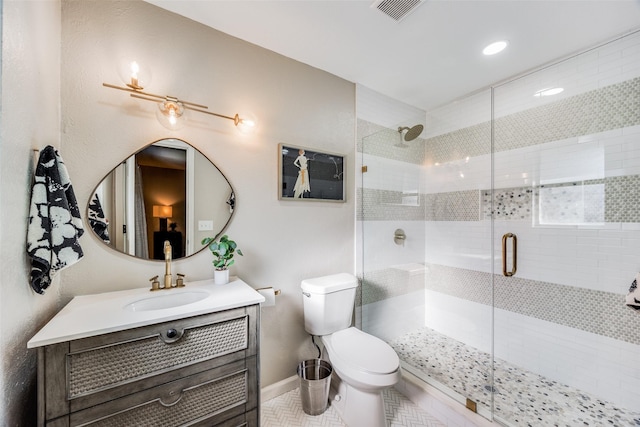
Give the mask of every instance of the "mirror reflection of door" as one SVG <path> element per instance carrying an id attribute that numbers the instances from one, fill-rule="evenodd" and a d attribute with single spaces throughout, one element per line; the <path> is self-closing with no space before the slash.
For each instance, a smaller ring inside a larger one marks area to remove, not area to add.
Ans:
<path id="1" fill-rule="evenodd" d="M 186 243 L 187 237 L 184 232 L 187 228 L 187 201 L 192 199 L 187 197 L 187 170 L 194 170 L 187 167 L 187 153 L 190 147 L 175 141 L 163 141 L 163 143 L 150 146 L 142 150 L 135 155 L 135 165 L 137 169 L 134 179 L 134 193 L 136 238 L 140 239 L 138 228 L 146 234 L 148 253 L 148 259 L 164 260 L 163 246 L 165 241 L 169 241 L 172 247 L 173 257 L 182 258 L 186 252 Z M 144 220 L 140 217 L 144 214 Z"/>

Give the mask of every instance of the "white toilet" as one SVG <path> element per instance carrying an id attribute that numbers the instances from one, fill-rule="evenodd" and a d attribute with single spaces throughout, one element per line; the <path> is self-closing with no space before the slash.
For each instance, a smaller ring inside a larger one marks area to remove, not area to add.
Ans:
<path id="1" fill-rule="evenodd" d="M 356 328 L 351 326 L 357 283 L 357 278 L 351 274 L 341 273 L 333 275 L 304 280 L 301 284 L 306 332 L 316 336 L 320 336 L 324 346 L 325 355 L 331 363 L 334 371 L 332 382 L 332 405 L 346 424 L 350 427 L 385 427 L 386 423 L 382 391 L 398 382 L 401 376 L 398 356 L 392 348 L 385 342 Z"/>

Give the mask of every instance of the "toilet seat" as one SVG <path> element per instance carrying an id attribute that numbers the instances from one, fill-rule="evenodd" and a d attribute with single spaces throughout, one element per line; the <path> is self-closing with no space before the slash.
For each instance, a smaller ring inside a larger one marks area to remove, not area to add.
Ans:
<path id="1" fill-rule="evenodd" d="M 372 375 L 385 375 L 395 373 L 399 367 L 399 359 L 395 351 L 385 342 L 354 327 L 351 327 L 327 336 L 330 357 L 334 364 L 338 364 L 341 371 L 356 371 Z"/>

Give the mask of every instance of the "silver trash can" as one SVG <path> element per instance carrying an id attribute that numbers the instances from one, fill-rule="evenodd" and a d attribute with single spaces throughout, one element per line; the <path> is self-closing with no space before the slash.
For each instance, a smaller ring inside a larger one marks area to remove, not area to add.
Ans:
<path id="1" fill-rule="evenodd" d="M 320 415 L 326 410 L 328 402 L 332 368 L 331 364 L 325 360 L 317 359 L 306 360 L 300 363 L 297 368 L 297 373 L 300 379 L 300 393 L 303 410 L 307 415 Z"/>

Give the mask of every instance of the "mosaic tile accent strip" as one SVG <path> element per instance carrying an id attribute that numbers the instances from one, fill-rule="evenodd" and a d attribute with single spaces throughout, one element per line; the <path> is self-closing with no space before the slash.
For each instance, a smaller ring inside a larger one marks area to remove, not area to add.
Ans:
<path id="1" fill-rule="evenodd" d="M 484 219 L 491 219 L 492 215 L 499 220 L 513 220 L 530 219 L 533 202 L 532 194 L 533 196 L 534 189 L 530 187 L 523 187 L 519 188 L 497 189 L 492 193 L 490 190 L 482 190 L 482 210 Z M 493 203 L 493 212 L 492 209 L 492 201 Z"/>
<path id="2" fill-rule="evenodd" d="M 469 191 L 463 191 L 444 193 L 427 194 L 423 197 L 425 205 L 425 220 L 430 221 L 480 221 L 480 190 L 471 190 Z"/>
<path id="3" fill-rule="evenodd" d="M 357 146 L 358 152 L 369 154 L 389 159 L 401 161 L 416 164 L 421 164 L 424 158 L 425 146 L 423 138 L 417 138 L 413 141 L 405 142 L 401 139 L 401 135 L 396 129 L 382 128 L 376 125 L 368 125 L 361 120 L 358 120 L 358 142 Z M 373 131 L 375 133 L 367 133 Z"/>
<path id="4" fill-rule="evenodd" d="M 424 160 L 426 165 L 432 165 L 436 163 L 444 163 L 466 158 L 467 157 L 475 157 L 491 153 L 492 148 L 491 141 L 491 122 L 485 122 L 431 138 L 426 139 L 425 144 L 425 155 Z"/>
<path id="5" fill-rule="evenodd" d="M 356 152 L 361 154 L 364 150 L 363 145 L 363 139 L 366 143 L 368 140 L 367 136 L 375 134 L 380 131 L 387 129 L 383 126 L 357 117 L 356 127 L 357 126 L 356 132 L 357 136 L 356 147 Z"/>
<path id="6" fill-rule="evenodd" d="M 499 118 L 494 121 L 494 152 L 505 151 L 583 135 L 587 135 L 640 124 L 640 77 L 564 99 L 559 101 Z M 426 140 L 424 158 L 427 164 L 442 163 L 464 158 L 468 156 L 472 157 L 490 153 L 492 149 L 491 140 L 491 122 L 486 122 L 432 138 Z M 499 105 L 499 92 L 497 92 L 495 104 Z"/>
<path id="7" fill-rule="evenodd" d="M 476 190 L 442 193 L 417 195 L 418 205 L 402 203 L 406 196 L 403 192 L 362 188 L 357 188 L 357 196 L 360 201 L 357 220 L 386 220 L 431 221 L 480 221 L 480 191 Z"/>
<path id="8" fill-rule="evenodd" d="M 640 223 L 640 210 L 636 207 L 640 206 L 640 175 L 631 175 L 627 176 L 609 177 L 604 179 L 529 187 L 496 189 L 493 193 L 489 190 L 482 190 L 482 218 L 491 219 L 493 201 L 495 220 L 527 220 L 533 218 L 540 224 L 594 224 L 607 222 Z"/>
<path id="9" fill-rule="evenodd" d="M 358 220 L 393 220 L 416 221 L 423 221 L 425 217 L 425 204 L 424 195 L 418 195 L 418 205 L 410 204 L 403 204 L 403 197 L 406 195 L 401 192 L 363 188 L 357 188 L 357 196 L 359 201 L 361 201 L 358 211 Z"/>
<path id="10" fill-rule="evenodd" d="M 492 203 L 496 220 L 530 220 L 533 216 L 539 224 L 584 224 L 610 222 L 640 223 L 640 175 L 629 176 L 609 177 L 605 179 L 528 187 L 497 189 L 492 192 L 488 190 L 475 190 L 417 195 L 418 205 L 402 203 L 407 194 L 394 191 L 357 188 L 357 195 L 359 202 L 357 220 L 464 221 L 475 221 L 491 219 Z"/>
<path id="11" fill-rule="evenodd" d="M 605 222 L 631 222 L 635 223 L 640 222 L 640 175 L 635 175 L 631 176 L 624 176 L 607 178 L 605 184 Z"/>
<path id="12" fill-rule="evenodd" d="M 303 412 L 300 395 L 298 388 L 261 404 L 261 426 L 266 427 L 297 426 L 302 427 L 342 427 L 346 426 L 342 421 L 333 407 L 329 406 L 323 414 L 316 416 L 307 415 Z M 387 423 L 390 427 L 446 427 L 439 420 L 416 405 L 393 388 L 388 388 L 383 391 L 384 404 Z"/>
<path id="13" fill-rule="evenodd" d="M 421 378 L 441 384 L 461 395 L 475 401 L 490 410 L 493 396 L 495 409 L 494 416 L 512 426 L 629 426 L 640 425 L 640 412 L 627 410 L 579 390 L 523 369 L 498 358 L 494 359 L 494 384 L 491 384 L 491 359 L 490 355 L 425 327 L 394 340 L 389 344 L 395 349 L 403 363 L 403 368 Z"/>
<path id="14" fill-rule="evenodd" d="M 363 279 L 361 280 L 362 286 L 360 286 L 361 294 L 356 296 L 356 300 L 364 305 L 387 299 L 419 290 L 424 289 L 425 271 L 411 271 L 398 268 L 389 268 L 368 272 L 366 272 Z"/>
<path id="15" fill-rule="evenodd" d="M 498 152 L 555 141 L 577 136 L 591 134 L 640 124 L 640 77 L 601 88 L 538 107 L 520 112 L 495 120 L 494 140 L 494 150 Z M 501 89 L 497 89 L 494 103 L 499 106 L 500 100 L 499 95 Z"/>
<path id="16" fill-rule="evenodd" d="M 624 296 L 618 294 L 515 277 L 506 277 L 494 274 L 493 303 L 495 307 L 539 319 L 555 323 L 634 344 L 640 344 L 640 316 L 632 309 L 624 305 Z M 490 306 L 492 294 L 491 274 L 477 271 L 432 264 L 427 264 L 425 287 L 427 289 Z"/>

